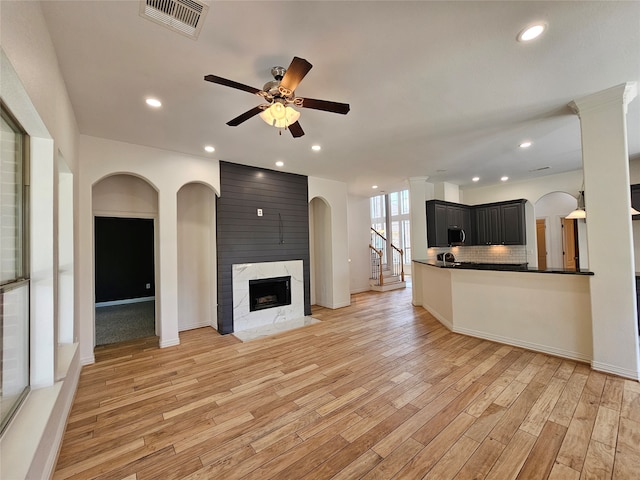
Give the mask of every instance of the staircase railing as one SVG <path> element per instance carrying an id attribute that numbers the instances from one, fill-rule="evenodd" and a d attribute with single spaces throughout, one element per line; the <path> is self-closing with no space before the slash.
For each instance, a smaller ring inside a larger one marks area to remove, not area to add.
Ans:
<path id="1" fill-rule="evenodd" d="M 387 239 L 372 227 L 371 230 L 371 242 L 369 245 L 371 253 L 371 279 L 376 279 L 381 287 L 384 284 L 383 269 L 384 264 L 388 266 L 392 276 L 399 277 L 404 283 L 404 254 L 403 250 L 396 247 L 395 245 L 391 244 L 391 262 L 388 262 L 387 253 Z"/>
<path id="2" fill-rule="evenodd" d="M 370 245 L 374 248 L 382 252 L 381 259 L 382 257 L 382 265 L 386 265 L 387 261 L 387 257 L 386 253 L 387 249 L 387 239 L 380 233 L 371 226 L 371 238 Z"/>
<path id="3" fill-rule="evenodd" d="M 383 271 L 382 268 L 383 264 L 382 260 L 383 256 L 383 251 L 374 247 L 371 243 L 369 246 L 371 255 L 371 274 L 370 278 L 376 280 L 381 287 L 384 283 Z"/>

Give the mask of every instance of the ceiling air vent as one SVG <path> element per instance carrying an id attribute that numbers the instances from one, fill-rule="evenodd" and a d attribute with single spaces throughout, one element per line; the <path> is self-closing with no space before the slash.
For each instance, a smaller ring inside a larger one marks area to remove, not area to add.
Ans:
<path id="1" fill-rule="evenodd" d="M 140 0 L 140 15 L 156 23 L 163 25 L 172 30 L 195 39 L 199 34 L 205 17 L 209 7 L 203 0 Z"/>

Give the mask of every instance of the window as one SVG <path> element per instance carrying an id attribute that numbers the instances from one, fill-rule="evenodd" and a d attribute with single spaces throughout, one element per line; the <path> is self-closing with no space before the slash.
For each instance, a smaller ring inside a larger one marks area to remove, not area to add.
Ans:
<path id="1" fill-rule="evenodd" d="M 409 202 L 409 190 L 405 190 L 398 192 L 394 192 L 387 195 L 378 195 L 370 199 L 371 224 L 374 229 L 386 237 L 390 232 L 390 240 L 396 247 L 404 251 L 404 261 L 405 265 L 411 264 L 410 231 Z M 387 210 L 391 214 L 387 219 Z"/>
<path id="2" fill-rule="evenodd" d="M 0 431 L 2 431 L 28 391 L 29 385 L 29 295 L 27 235 L 27 189 L 25 180 L 27 143 L 28 137 L 6 109 L 0 102 L 1 109 L 0 156 L 0 345 Z"/>

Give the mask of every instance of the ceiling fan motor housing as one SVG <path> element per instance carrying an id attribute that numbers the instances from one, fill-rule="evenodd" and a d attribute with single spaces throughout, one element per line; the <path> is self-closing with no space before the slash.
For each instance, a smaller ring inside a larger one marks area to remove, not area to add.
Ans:
<path id="1" fill-rule="evenodd" d="M 284 92 L 280 87 L 281 82 L 287 70 L 281 66 L 275 66 L 271 68 L 271 73 L 274 78 L 275 79 L 264 84 L 263 90 L 265 93 L 268 101 L 273 101 L 273 99 L 282 98 L 286 99 L 288 101 L 292 101 L 293 93 L 288 91 Z"/>

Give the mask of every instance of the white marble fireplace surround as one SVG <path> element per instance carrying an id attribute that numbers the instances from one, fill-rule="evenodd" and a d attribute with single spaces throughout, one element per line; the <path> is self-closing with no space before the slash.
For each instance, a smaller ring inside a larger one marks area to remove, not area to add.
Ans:
<path id="1" fill-rule="evenodd" d="M 292 260 L 290 261 L 264 262 L 258 263 L 232 264 L 233 315 L 234 323 L 234 332 L 246 330 L 282 322 L 298 319 L 304 317 L 304 293 L 303 260 Z M 291 276 L 291 304 L 250 312 L 249 286 L 249 280 L 269 278 Z"/>

